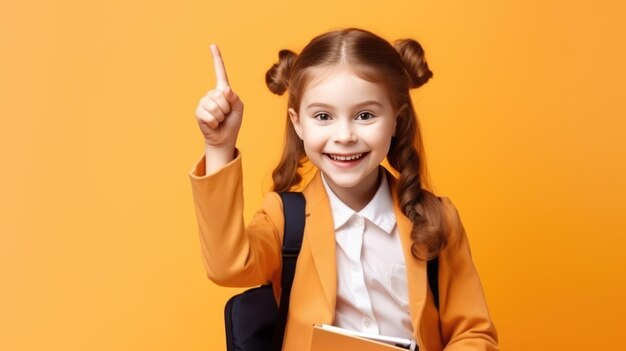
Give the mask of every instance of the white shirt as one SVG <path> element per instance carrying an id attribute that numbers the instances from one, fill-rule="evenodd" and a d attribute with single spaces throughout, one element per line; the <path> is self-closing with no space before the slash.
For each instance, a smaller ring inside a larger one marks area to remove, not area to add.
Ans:
<path id="1" fill-rule="evenodd" d="M 329 187 L 322 173 L 322 180 L 329 198 L 333 217 L 336 242 L 337 282 L 337 296 L 334 325 L 343 328 L 369 333 L 413 339 L 413 333 L 409 310 L 407 278 L 405 261 L 397 227 L 392 199 L 384 171 L 381 169 L 381 180 L 378 190 L 368 204 L 357 213 L 340 200 Z"/>

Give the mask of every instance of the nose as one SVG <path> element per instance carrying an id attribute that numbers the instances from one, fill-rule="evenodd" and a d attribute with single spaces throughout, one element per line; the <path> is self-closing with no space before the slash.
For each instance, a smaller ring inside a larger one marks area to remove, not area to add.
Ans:
<path id="1" fill-rule="evenodd" d="M 352 124 L 348 121 L 343 121 L 340 123 L 335 124 L 335 130 L 333 134 L 333 141 L 339 143 L 351 143 L 357 141 L 357 137 L 354 132 Z"/>

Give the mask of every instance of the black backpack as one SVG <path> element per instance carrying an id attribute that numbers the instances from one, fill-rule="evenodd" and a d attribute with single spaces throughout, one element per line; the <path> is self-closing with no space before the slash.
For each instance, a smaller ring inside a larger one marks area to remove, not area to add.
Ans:
<path id="1" fill-rule="evenodd" d="M 230 298 L 227 302 L 225 308 L 225 326 L 227 351 L 281 351 L 283 342 L 291 289 L 293 281 L 297 259 L 301 246 L 305 222 L 305 199 L 301 192 L 281 192 L 280 195 L 283 202 L 284 221 L 284 236 L 282 254 L 283 263 L 281 284 L 282 288 L 279 307 L 276 304 L 271 283 L 252 288 Z M 435 259 L 428 261 L 427 268 L 428 281 L 434 296 L 435 306 L 439 309 L 438 278 L 438 261 L 436 257 Z"/>

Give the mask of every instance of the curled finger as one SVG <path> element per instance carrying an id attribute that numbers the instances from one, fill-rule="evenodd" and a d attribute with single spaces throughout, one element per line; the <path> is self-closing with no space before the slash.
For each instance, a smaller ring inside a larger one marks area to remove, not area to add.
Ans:
<path id="1" fill-rule="evenodd" d="M 216 102 L 214 101 L 209 97 L 206 97 L 201 101 L 200 106 L 212 115 L 213 115 L 218 122 L 221 122 L 225 119 L 225 115 Z"/>
<path id="2" fill-rule="evenodd" d="M 213 129 L 217 129 L 219 126 L 219 121 L 210 113 L 201 106 L 198 106 L 197 110 L 196 111 L 196 115 L 199 123 L 207 125 L 209 128 Z"/>
<path id="3" fill-rule="evenodd" d="M 217 106 L 221 109 L 225 116 L 226 115 L 231 112 L 231 109 L 230 103 L 227 99 L 226 93 L 218 89 L 214 89 L 216 90 L 210 91 L 207 95 L 207 97 L 217 104 Z"/>

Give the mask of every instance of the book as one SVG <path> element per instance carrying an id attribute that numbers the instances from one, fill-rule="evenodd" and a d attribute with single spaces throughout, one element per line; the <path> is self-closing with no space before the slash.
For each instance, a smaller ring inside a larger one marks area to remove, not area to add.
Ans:
<path id="1" fill-rule="evenodd" d="M 313 333 L 310 351 L 343 351 L 348 350 L 371 351 L 388 351 L 395 350 L 397 351 L 416 350 L 416 345 L 415 341 L 409 339 L 364 333 L 324 324 L 313 324 Z"/>

